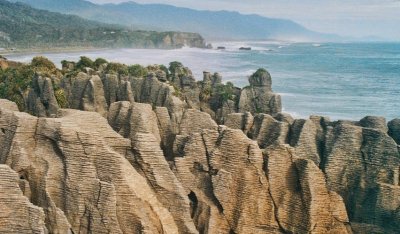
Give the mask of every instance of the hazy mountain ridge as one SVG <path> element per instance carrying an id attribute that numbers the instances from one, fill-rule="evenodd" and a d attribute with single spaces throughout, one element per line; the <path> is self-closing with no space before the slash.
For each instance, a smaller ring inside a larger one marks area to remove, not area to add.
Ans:
<path id="1" fill-rule="evenodd" d="M 274 39 L 304 41 L 335 40 L 339 38 L 336 35 L 324 34 L 311 31 L 296 23 L 290 20 L 270 18 L 257 15 L 244 15 L 237 12 L 223 11 L 202 11 L 162 4 L 140 4 L 133 2 L 129 2 L 117 4 L 108 4 L 100 5 L 82 0 L 75 0 L 71 1 L 59 0 L 54 1 L 46 0 L 19 0 L 35 7 L 65 13 L 76 14 L 82 17 L 102 22 L 123 24 L 131 27 L 152 30 L 189 31 L 199 33 L 208 39 L 233 39 L 237 40 L 246 39 Z"/>
<path id="2" fill-rule="evenodd" d="M 128 30 L 123 26 L 113 25 L 87 20 L 74 15 L 68 15 L 36 9 L 24 3 L 13 3 L 4 0 L 0 0 L 0 47 L 9 48 L 15 47 L 20 48 L 45 47 L 68 47 L 72 46 L 95 47 L 129 47 L 152 48 L 178 48 L 185 45 L 197 47 L 203 47 L 205 43 L 203 39 L 200 35 L 192 33 L 170 32 L 136 31 Z"/>

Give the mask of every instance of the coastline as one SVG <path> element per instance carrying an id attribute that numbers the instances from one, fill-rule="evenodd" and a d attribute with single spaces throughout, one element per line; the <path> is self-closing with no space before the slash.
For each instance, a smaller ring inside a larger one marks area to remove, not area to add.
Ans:
<path id="1" fill-rule="evenodd" d="M 0 50 L 0 54 L 4 56 L 11 55 L 21 55 L 31 53 L 31 54 L 40 53 L 60 53 L 67 52 L 65 53 L 72 52 L 87 52 L 99 50 L 106 50 L 111 49 L 111 47 L 105 48 L 107 47 L 102 48 L 94 47 L 54 47 L 50 48 L 31 48 L 14 50 L 8 49 L 4 50 Z"/>
<path id="2" fill-rule="evenodd" d="M 46 54 L 38 54 L 37 49 L 35 54 L 19 52 L 5 56 L 12 60 L 23 62 L 29 62 L 32 57 L 39 55 L 46 56 L 60 68 L 61 60 L 78 61 L 81 55 L 94 59 L 100 57 L 110 61 L 128 64 L 139 64 L 143 65 L 160 64 L 167 65 L 173 61 L 179 61 L 192 70 L 194 77 L 201 79 L 203 71 L 216 72 L 220 73 L 224 80 L 232 82 L 239 87 L 244 87 L 247 83 L 246 77 L 260 67 L 265 67 L 270 71 L 275 80 L 273 88 L 278 93 L 282 93 L 285 111 L 299 117 L 306 117 L 314 114 L 329 116 L 333 120 L 343 119 L 352 120 L 358 120 L 367 115 L 377 116 L 382 115 L 388 119 L 398 118 L 398 97 L 393 94 L 398 93 L 400 81 L 395 70 L 399 61 L 397 55 L 400 51 L 400 44 L 392 45 L 387 43 L 377 44 L 324 44 L 318 48 L 308 44 L 272 45 L 268 43 L 238 43 L 226 46 L 228 50 L 190 49 L 176 49 L 168 50 L 128 48 L 115 49 L 111 48 L 67 48 L 68 52 L 62 48 L 55 49 Z M 236 50 L 237 46 L 250 46 L 253 50 L 249 52 Z M 365 58 L 367 52 L 377 56 Z M 221 42 L 224 46 L 230 42 Z M 340 51 L 337 55 L 331 51 Z M 368 64 L 364 63 L 367 58 Z M 365 76 L 359 74 L 369 74 Z"/>

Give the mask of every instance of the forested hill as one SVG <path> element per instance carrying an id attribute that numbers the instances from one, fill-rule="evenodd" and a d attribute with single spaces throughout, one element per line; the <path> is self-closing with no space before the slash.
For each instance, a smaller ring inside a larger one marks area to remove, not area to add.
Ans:
<path id="1" fill-rule="evenodd" d="M 100 47 L 129 47 L 152 48 L 174 48 L 186 45 L 196 47 L 204 47 L 204 40 L 200 35 L 192 33 L 169 32 L 139 31 L 128 30 L 122 26 L 106 24 L 88 20 L 72 15 L 68 15 L 35 9 L 28 5 L 21 3 L 12 3 L 4 0 L 0 0 L 0 47 L 6 48 L 57 47 L 79 46 Z"/>
<path id="2" fill-rule="evenodd" d="M 295 22 L 286 19 L 270 18 L 258 15 L 247 15 L 236 12 L 226 11 L 212 11 L 191 9 L 162 4 L 142 4 L 127 0 L 122 3 L 97 4 L 84 0 L 9 0 L 24 2 L 36 8 L 57 12 L 77 15 L 84 18 L 100 22 L 125 25 L 134 28 L 150 30 L 156 30 L 187 31 L 199 33 L 206 38 L 212 40 L 231 40 L 274 39 L 283 40 L 306 41 L 324 41 L 341 40 L 335 35 L 325 34 L 312 31 Z"/>

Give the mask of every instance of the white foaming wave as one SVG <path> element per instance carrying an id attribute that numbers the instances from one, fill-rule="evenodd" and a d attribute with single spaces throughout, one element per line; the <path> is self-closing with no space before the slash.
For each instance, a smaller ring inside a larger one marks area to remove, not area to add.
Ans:
<path id="1" fill-rule="evenodd" d="M 283 93 L 279 92 L 278 94 L 283 97 L 294 97 L 298 95 L 291 93 Z"/>
<path id="2" fill-rule="evenodd" d="M 213 54 L 217 54 L 222 52 L 221 50 L 213 49 L 196 48 L 190 47 L 182 47 L 184 48 L 173 49 L 172 51 L 182 52 L 199 53 Z"/>

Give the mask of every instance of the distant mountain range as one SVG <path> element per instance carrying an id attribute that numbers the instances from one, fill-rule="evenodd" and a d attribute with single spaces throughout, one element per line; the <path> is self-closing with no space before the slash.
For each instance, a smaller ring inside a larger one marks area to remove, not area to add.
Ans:
<path id="1" fill-rule="evenodd" d="M 0 0 L 0 47 L 7 48 L 15 47 L 20 48 L 45 47 L 49 48 L 54 47 L 68 47 L 72 46 L 85 47 L 129 47 L 152 48 L 178 48 L 186 45 L 194 47 L 205 47 L 204 39 L 199 34 L 174 32 L 136 31 L 130 30 L 123 26 L 113 25 L 87 20 L 74 15 L 68 15 L 35 9 L 28 5 L 23 3 L 13 3 L 4 0 Z"/>
<path id="2" fill-rule="evenodd" d="M 337 40 L 341 38 L 335 35 L 313 32 L 290 20 L 269 18 L 256 15 L 244 15 L 237 12 L 221 11 L 202 11 L 160 4 L 140 4 L 133 2 L 129 2 L 117 4 L 107 4 L 101 5 L 82 0 L 16 0 L 29 4 L 34 7 L 62 13 L 75 14 L 88 19 L 106 23 L 126 25 L 133 29 L 184 31 L 188 31 L 198 33 L 208 39 L 232 39 L 236 40 L 251 39 L 272 39 L 285 40 L 308 41 L 316 41 Z"/>

